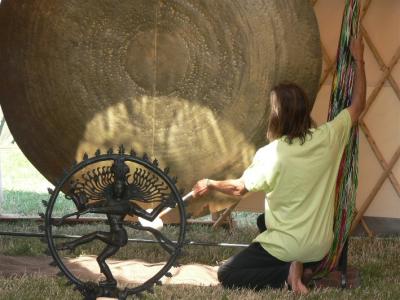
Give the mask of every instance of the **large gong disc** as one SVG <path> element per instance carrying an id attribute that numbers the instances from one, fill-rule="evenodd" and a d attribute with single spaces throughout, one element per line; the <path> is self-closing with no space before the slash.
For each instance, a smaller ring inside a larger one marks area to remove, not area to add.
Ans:
<path id="1" fill-rule="evenodd" d="M 317 23 L 309 0 L 164 0 L 3 0 L 0 9 L 0 100 L 7 122 L 18 145 L 34 165 L 52 182 L 61 176 L 63 168 L 70 166 L 73 160 L 80 160 L 84 152 L 93 153 L 98 148 L 103 150 L 123 144 L 160 159 L 163 165 L 168 165 L 179 178 L 179 186 L 188 189 L 199 179 L 205 177 L 220 179 L 239 176 L 250 161 L 257 147 L 263 144 L 269 108 L 269 92 L 274 85 L 284 80 L 293 81 L 301 85 L 313 100 L 317 89 L 321 66 L 321 56 Z M 224 207 L 227 203 L 214 201 L 209 205 L 212 211 Z M 197 202 L 188 210 L 198 212 L 205 202 Z"/>

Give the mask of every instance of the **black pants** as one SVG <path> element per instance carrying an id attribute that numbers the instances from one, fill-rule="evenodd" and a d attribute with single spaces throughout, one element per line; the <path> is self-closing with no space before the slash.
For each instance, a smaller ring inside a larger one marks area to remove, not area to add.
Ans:
<path id="1" fill-rule="evenodd" d="M 227 260 L 218 270 L 218 279 L 224 287 L 231 288 L 249 288 L 258 290 L 270 287 L 271 288 L 281 288 L 283 287 L 288 276 L 291 262 L 281 261 L 270 254 L 258 243 L 252 243 L 245 249 L 236 255 Z M 264 213 L 257 218 L 257 223 L 258 229 L 262 232 L 266 230 L 264 215 Z M 308 263 L 303 266 L 305 267 L 312 267 L 319 262 L 314 263 Z"/>
<path id="2" fill-rule="evenodd" d="M 274 288 L 282 288 L 288 276 L 290 266 L 290 262 L 281 261 L 271 255 L 258 243 L 253 243 L 241 252 L 227 260 L 218 270 L 218 279 L 224 287 L 231 288 L 249 288 L 257 290 L 269 287 Z"/>

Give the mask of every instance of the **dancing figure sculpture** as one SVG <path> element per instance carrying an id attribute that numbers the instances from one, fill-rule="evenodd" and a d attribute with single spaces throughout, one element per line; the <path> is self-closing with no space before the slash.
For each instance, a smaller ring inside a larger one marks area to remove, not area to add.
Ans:
<path id="1" fill-rule="evenodd" d="M 95 231 L 73 240 L 55 245 L 56 250 L 68 250 L 73 251 L 76 247 L 98 239 L 107 245 L 97 257 L 97 261 L 105 279 L 98 283 L 100 287 L 109 288 L 116 288 L 117 282 L 105 260 L 118 252 L 120 248 L 125 246 L 128 241 L 128 235 L 124 225 L 137 229 L 150 231 L 160 243 L 162 247 L 172 255 L 176 245 L 156 229 L 145 227 L 139 224 L 134 224 L 123 221 L 127 215 L 140 217 L 149 221 L 153 221 L 161 211 L 168 207 L 175 207 L 177 203 L 176 196 L 169 192 L 166 184 L 146 170 L 139 168 L 132 175 L 123 155 L 114 158 L 112 167 L 93 170 L 83 175 L 83 181 L 78 179 L 71 182 L 71 191 L 68 197 L 73 200 L 78 210 L 72 213 L 64 215 L 54 226 L 62 226 L 67 219 L 73 216 L 79 216 L 90 213 L 106 215 L 111 231 Z M 145 202 L 159 202 L 155 208 L 146 210 L 134 201 Z M 93 198 L 97 201 L 87 201 Z"/>

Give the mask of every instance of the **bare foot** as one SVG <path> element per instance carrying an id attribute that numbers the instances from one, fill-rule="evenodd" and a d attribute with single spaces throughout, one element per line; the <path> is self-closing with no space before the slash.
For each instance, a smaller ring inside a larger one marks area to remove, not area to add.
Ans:
<path id="1" fill-rule="evenodd" d="M 303 284 L 302 280 L 303 270 L 303 264 L 295 261 L 291 263 L 288 278 L 288 282 L 294 292 L 300 294 L 306 295 L 309 291 L 307 287 Z"/>

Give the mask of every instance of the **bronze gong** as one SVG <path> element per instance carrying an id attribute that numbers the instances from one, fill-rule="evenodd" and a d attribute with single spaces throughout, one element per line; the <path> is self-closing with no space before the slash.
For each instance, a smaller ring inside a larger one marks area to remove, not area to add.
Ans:
<path id="1" fill-rule="evenodd" d="M 322 67 L 319 35 L 316 18 L 308 0 L 119 0 L 2 0 L 0 9 L 0 98 L 5 117 L 16 142 L 35 167 L 52 183 L 61 176 L 63 168 L 68 168 L 74 160 L 80 161 L 85 152 L 93 154 L 98 147 L 103 151 L 123 144 L 128 150 L 131 146 L 139 153 L 146 152 L 178 176 L 178 186 L 189 190 L 196 180 L 206 177 L 221 179 L 239 176 L 249 164 L 256 149 L 265 143 L 265 133 L 269 108 L 269 92 L 274 85 L 284 80 L 293 81 L 301 85 L 314 100 Z M 188 210 L 196 215 L 225 208 L 233 200 L 214 195 L 212 199 L 220 198 L 209 203 L 210 198 L 192 203 Z"/>

